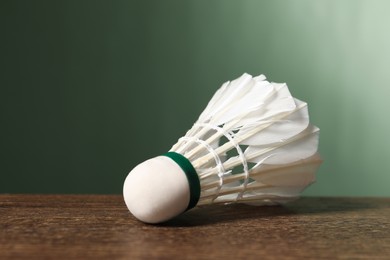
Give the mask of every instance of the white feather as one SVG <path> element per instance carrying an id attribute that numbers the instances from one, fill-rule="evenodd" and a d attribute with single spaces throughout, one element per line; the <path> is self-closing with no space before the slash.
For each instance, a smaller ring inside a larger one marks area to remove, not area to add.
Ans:
<path id="1" fill-rule="evenodd" d="M 303 189 L 315 181 L 315 173 L 321 162 L 317 151 L 319 138 L 319 129 L 309 123 L 309 116 L 306 102 L 293 98 L 286 84 L 271 83 L 267 81 L 264 75 L 253 77 L 248 74 L 243 74 L 240 78 L 223 84 L 220 89 L 216 92 L 192 128 L 172 147 L 171 151 L 182 153 L 190 160 L 197 171 L 201 182 L 202 191 L 199 204 L 241 202 L 259 205 L 267 204 L 280 203 L 296 198 Z"/>

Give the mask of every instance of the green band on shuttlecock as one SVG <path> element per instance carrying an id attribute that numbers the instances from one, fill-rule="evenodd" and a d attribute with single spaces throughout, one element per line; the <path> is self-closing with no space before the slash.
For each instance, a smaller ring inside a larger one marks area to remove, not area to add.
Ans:
<path id="1" fill-rule="evenodd" d="M 178 164 L 184 172 L 185 173 L 189 183 L 190 193 L 190 200 L 188 206 L 186 210 L 188 210 L 196 206 L 199 200 L 201 187 L 200 186 L 200 181 L 197 174 L 195 169 L 191 163 L 187 158 L 180 154 L 175 152 L 169 152 L 165 154 L 162 155 L 170 158 Z"/>

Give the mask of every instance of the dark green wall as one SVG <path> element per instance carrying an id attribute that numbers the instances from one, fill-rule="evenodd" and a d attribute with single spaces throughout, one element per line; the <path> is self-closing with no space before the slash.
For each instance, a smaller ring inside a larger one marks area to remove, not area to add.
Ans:
<path id="1" fill-rule="evenodd" d="M 164 152 L 191 126 L 213 93 L 224 81 L 236 78 L 244 72 L 255 74 L 263 73 L 272 81 L 287 82 L 293 94 L 309 103 L 312 121 L 321 128 L 321 152 L 325 161 L 318 175 L 318 182 L 304 194 L 313 195 L 390 196 L 390 167 L 386 160 L 390 154 L 389 130 L 390 62 L 390 1 L 321 1 L 85 1 L 0 1 L 1 57 L 0 61 L 1 135 L 0 193 L 120 193 L 126 173 L 139 162 Z"/>

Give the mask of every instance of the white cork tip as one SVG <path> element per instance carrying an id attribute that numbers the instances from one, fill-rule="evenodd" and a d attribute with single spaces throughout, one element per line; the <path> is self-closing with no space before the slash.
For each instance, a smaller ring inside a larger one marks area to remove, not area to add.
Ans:
<path id="1" fill-rule="evenodd" d="M 187 178 L 180 166 L 170 158 L 165 156 L 158 156 L 142 163 L 135 167 L 128 175 L 124 183 L 123 192 L 124 199 L 127 206 L 131 213 L 139 220 L 146 223 L 160 223 L 168 220 L 182 213 L 187 209 L 190 199 L 190 190 Z"/>

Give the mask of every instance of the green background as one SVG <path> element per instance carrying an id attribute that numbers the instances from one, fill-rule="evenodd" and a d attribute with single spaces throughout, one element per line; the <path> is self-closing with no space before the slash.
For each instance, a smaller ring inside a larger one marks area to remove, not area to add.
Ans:
<path id="1" fill-rule="evenodd" d="M 72 0 L 54 1 L 11 1 L 0 2 L 1 135 L 0 193 L 121 193 L 123 181 L 129 170 L 141 161 L 167 151 L 197 118 L 216 89 L 224 82 L 247 72 L 254 75 L 264 73 L 270 81 L 287 82 L 293 95 L 308 102 L 312 121 L 321 128 L 320 149 L 324 162 L 318 174 L 318 182 L 305 191 L 305 195 L 348 196 L 390 196 L 389 136 L 390 88 L 390 1 L 326 1 L 100 1 Z"/>

